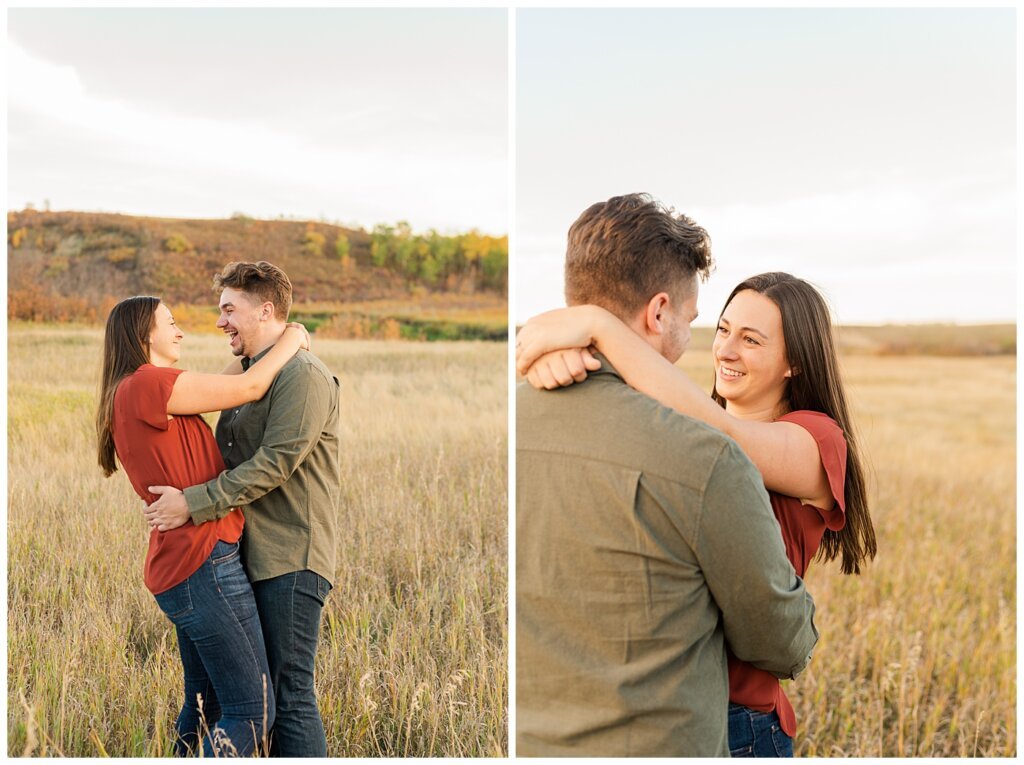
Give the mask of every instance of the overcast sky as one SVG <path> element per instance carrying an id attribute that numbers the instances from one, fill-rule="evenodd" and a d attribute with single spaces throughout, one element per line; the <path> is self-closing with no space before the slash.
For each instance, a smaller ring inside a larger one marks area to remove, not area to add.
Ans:
<path id="1" fill-rule="evenodd" d="M 98 210 L 171 217 L 226 217 L 237 211 L 265 219 L 281 215 L 334 220 L 364 225 L 407 219 L 415 229 L 467 230 L 474 227 L 493 234 L 507 233 L 507 15 L 505 9 L 237 9 L 14 9 L 8 11 L 8 206 L 13 209 L 49 203 L 53 210 Z"/>
<path id="2" fill-rule="evenodd" d="M 572 10 L 523 9 L 517 15 L 517 150 L 515 319 L 520 322 L 532 314 L 563 304 L 561 271 L 568 225 L 590 204 L 618 194 L 646 190 L 709 229 L 718 268 L 701 292 L 699 325 L 713 323 L 731 287 L 752 273 L 784 269 L 821 286 L 841 323 L 900 321 L 1003 321 L 1015 319 L 1016 152 L 1015 133 L 1015 19 L 1013 10 L 742 9 Z"/>

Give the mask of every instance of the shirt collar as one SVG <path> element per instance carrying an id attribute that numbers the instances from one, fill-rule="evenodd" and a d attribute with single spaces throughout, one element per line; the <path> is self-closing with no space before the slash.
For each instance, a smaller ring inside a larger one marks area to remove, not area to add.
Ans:
<path id="1" fill-rule="evenodd" d="M 255 363 L 268 353 L 274 346 L 271 345 L 251 358 L 247 357 L 242 357 L 241 362 L 243 370 L 248 370 L 251 364 Z"/>

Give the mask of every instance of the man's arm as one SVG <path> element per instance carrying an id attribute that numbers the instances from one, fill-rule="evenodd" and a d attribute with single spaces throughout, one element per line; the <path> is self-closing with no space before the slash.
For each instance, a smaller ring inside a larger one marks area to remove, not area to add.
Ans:
<path id="1" fill-rule="evenodd" d="M 150 487 L 150 491 L 163 496 L 144 510 L 149 526 L 164 531 L 178 527 L 191 518 L 196 525 L 223 517 L 235 507 L 247 505 L 283 484 L 310 453 L 318 441 L 335 401 L 337 385 L 315 368 L 301 362 L 282 371 L 272 387 L 268 419 L 260 447 L 249 460 L 205 483 L 186 488 L 183 493 L 172 487 Z"/>
<path id="2" fill-rule="evenodd" d="M 205 483 L 184 489 L 184 494 L 193 522 L 197 524 L 223 517 L 234 507 L 248 505 L 283 484 L 306 458 L 319 440 L 335 400 L 336 388 L 333 381 L 308 364 L 301 363 L 280 375 L 272 390 L 268 419 L 260 447 L 249 460 Z"/>
<path id="3" fill-rule="evenodd" d="M 722 611 L 726 641 L 736 657 L 783 678 L 793 678 L 806 667 L 819 635 L 813 623 L 814 603 L 786 556 L 779 526 L 773 514 L 759 474 L 735 444 L 730 443 L 719 457 L 705 492 L 705 502 L 694 548 L 713 596 Z"/>

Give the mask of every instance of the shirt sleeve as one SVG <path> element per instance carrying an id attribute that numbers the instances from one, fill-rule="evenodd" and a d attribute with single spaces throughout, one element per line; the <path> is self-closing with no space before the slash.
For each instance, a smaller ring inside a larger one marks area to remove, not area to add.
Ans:
<path id="1" fill-rule="evenodd" d="M 716 463 L 705 489 L 703 506 L 694 549 L 710 591 L 722 614 L 725 637 L 735 656 L 779 677 L 793 678 L 806 667 L 818 638 L 818 632 L 813 621 L 815 609 L 813 600 L 787 558 L 778 523 L 772 513 L 768 497 L 756 468 L 734 443 L 730 442 Z"/>
<path id="2" fill-rule="evenodd" d="M 149 364 L 142 366 L 122 384 L 128 386 L 124 397 L 126 413 L 157 429 L 166 431 L 169 426 L 167 407 L 176 379 L 184 370 L 171 367 L 159 367 Z"/>
<path id="3" fill-rule="evenodd" d="M 272 385 L 268 419 L 260 447 L 250 459 L 204 484 L 186 488 L 184 494 L 194 523 L 199 524 L 225 516 L 232 508 L 250 504 L 285 483 L 312 450 L 319 440 L 336 399 L 338 385 L 310 364 L 298 363 L 283 370 Z"/>
<path id="4" fill-rule="evenodd" d="M 831 492 L 836 502 L 836 506 L 828 510 L 815 507 L 828 529 L 839 532 L 845 525 L 845 486 L 847 451 L 847 445 L 843 431 L 835 420 L 823 413 L 804 410 L 799 410 L 785 415 L 778 419 L 799 425 L 809 432 L 817 444 L 822 464 L 825 469 Z"/>

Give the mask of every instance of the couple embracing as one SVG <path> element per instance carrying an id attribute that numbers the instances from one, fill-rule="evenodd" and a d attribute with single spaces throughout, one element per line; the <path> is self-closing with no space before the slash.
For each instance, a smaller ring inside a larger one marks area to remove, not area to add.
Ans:
<path id="1" fill-rule="evenodd" d="M 699 225 L 644 195 L 632 194 L 593 205 L 569 229 L 565 269 L 567 307 L 530 319 L 517 337 L 517 369 L 528 378 L 517 390 L 517 753 L 528 756 L 792 756 L 796 718 L 778 679 L 795 678 L 807 665 L 818 639 L 813 601 L 801 580 L 811 560 L 841 559 L 842 573 L 857 573 L 876 548 L 864 484 L 864 473 L 838 370 L 829 312 L 820 294 L 806 282 L 781 272 L 747 278 L 732 291 L 719 317 L 713 348 L 714 386 L 710 397 L 675 364 L 686 349 L 697 310 L 698 283 L 712 271 L 709 235 Z"/>
<path id="2" fill-rule="evenodd" d="M 184 701 L 176 723 L 177 755 L 244 756 L 258 752 L 281 756 L 326 756 L 326 739 L 314 692 L 314 667 L 321 613 L 335 574 L 339 469 L 339 381 L 309 349 L 309 337 L 301 325 L 287 322 L 293 291 L 286 273 L 264 262 L 228 264 L 213 282 L 220 296 L 218 327 L 229 337 L 234 360 L 219 374 L 202 374 L 177 368 L 183 336 L 167 306 L 154 296 L 126 298 L 113 309 L 106 323 L 100 402 L 97 417 L 99 464 L 108 477 L 121 466 L 146 506 L 144 511 L 150 530 L 144 582 L 176 630 L 184 676 Z M 215 436 L 200 413 L 221 411 Z"/>

